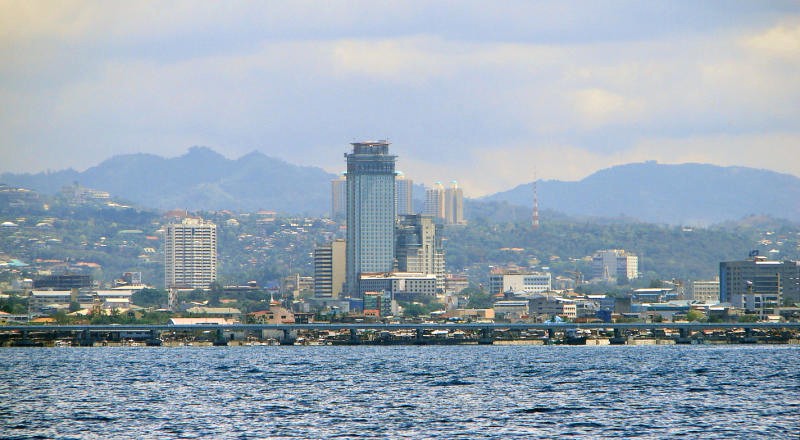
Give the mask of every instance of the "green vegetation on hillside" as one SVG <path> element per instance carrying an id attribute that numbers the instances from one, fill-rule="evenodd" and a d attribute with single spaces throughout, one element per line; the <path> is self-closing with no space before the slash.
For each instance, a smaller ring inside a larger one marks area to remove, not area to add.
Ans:
<path id="1" fill-rule="evenodd" d="M 711 279 L 717 274 L 719 261 L 743 259 L 753 248 L 774 259 L 799 259 L 799 226 L 766 218 L 753 218 L 709 228 L 691 228 L 657 225 L 618 220 L 577 220 L 544 211 L 540 228 L 532 230 L 527 213 L 521 207 L 514 210 L 500 201 L 485 204 L 471 203 L 469 225 L 444 228 L 447 271 L 466 272 L 474 284 L 485 283 L 490 266 L 516 265 L 541 269 L 547 267 L 557 276 L 574 276 L 578 271 L 589 277 L 590 257 L 597 250 L 615 248 L 624 249 L 639 256 L 640 282 L 646 285 L 652 280 L 691 279 Z M 6 262 L 16 258 L 30 265 L 26 267 L 10 267 L 0 271 L 0 281 L 8 290 L 13 279 L 21 277 L 35 278 L 39 270 L 76 270 L 93 275 L 96 280 L 109 283 L 125 272 L 142 272 L 144 282 L 159 288 L 163 286 L 163 260 L 160 230 L 169 219 L 154 211 L 100 204 L 73 205 L 59 197 L 32 196 L 23 204 L 0 203 L 0 222 L 12 221 L 16 226 L 0 228 L 0 258 Z M 277 286 L 281 278 L 291 274 L 313 275 L 312 253 L 315 246 L 344 236 L 344 225 L 327 219 L 294 217 L 274 217 L 266 213 L 237 213 L 222 211 L 196 213 L 218 225 L 219 282 L 223 285 L 240 285 L 252 280 L 263 286 Z M 153 305 L 164 300 L 154 296 L 143 301 Z M 250 298 L 257 302 L 265 298 Z"/>

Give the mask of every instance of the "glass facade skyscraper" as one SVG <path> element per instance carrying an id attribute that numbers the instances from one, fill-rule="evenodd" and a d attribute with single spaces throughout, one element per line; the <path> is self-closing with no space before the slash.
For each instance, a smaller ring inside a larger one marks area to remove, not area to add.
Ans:
<path id="1" fill-rule="evenodd" d="M 368 141 L 352 143 L 353 149 L 352 153 L 345 153 L 347 165 L 347 235 L 346 258 L 346 292 L 355 298 L 359 293 L 359 277 L 361 273 L 392 272 L 394 268 L 395 248 L 394 230 L 395 226 L 395 174 L 396 156 L 389 154 L 389 141 Z"/>

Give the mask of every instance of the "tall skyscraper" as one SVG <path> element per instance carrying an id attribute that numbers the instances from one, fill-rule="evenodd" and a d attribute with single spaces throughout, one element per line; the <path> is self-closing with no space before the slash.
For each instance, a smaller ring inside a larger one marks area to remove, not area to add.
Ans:
<path id="1" fill-rule="evenodd" d="M 412 198 L 413 180 L 406 178 L 402 172 L 397 172 L 396 179 L 396 215 L 411 215 L 415 213 L 413 211 Z"/>
<path id="2" fill-rule="evenodd" d="M 346 257 L 346 292 L 353 297 L 359 294 L 359 274 L 369 272 L 392 272 L 394 264 L 395 244 L 394 236 L 395 222 L 395 168 L 396 156 L 389 154 L 389 142 L 385 141 L 352 142 L 353 150 L 350 154 L 345 153 L 347 165 L 347 234 Z"/>
<path id="3" fill-rule="evenodd" d="M 440 222 L 444 221 L 445 215 L 445 192 L 441 182 L 436 182 L 432 188 L 426 188 L 426 198 L 424 208 L 424 214 L 433 217 L 435 221 Z"/>
<path id="4" fill-rule="evenodd" d="M 166 226 L 164 243 L 165 267 L 165 288 L 179 287 L 198 289 L 207 289 L 212 282 L 217 279 L 217 229 L 215 224 L 195 218 L 186 218 L 180 223 L 173 223 Z"/>
<path id="5" fill-rule="evenodd" d="M 331 212 L 330 214 L 332 219 L 343 218 L 346 216 L 347 204 L 347 185 L 345 173 L 343 173 L 338 178 L 331 181 Z"/>
<path id="6" fill-rule="evenodd" d="M 398 271 L 402 272 L 419 273 L 425 275 L 436 275 L 436 289 L 444 292 L 445 282 L 445 264 L 442 238 L 441 225 L 435 223 L 432 217 L 425 215 L 404 215 L 398 217 L 396 231 L 396 245 L 397 267 Z"/>
<path id="7" fill-rule="evenodd" d="M 466 223 L 463 214 L 463 191 L 460 187 L 459 189 L 457 181 L 453 181 L 450 187 L 445 190 L 444 205 L 444 214 L 445 224 L 452 225 L 461 225 Z"/>
<path id="8" fill-rule="evenodd" d="M 342 239 L 338 239 L 330 243 L 317 247 L 314 251 L 314 291 L 316 297 L 327 297 L 338 298 L 342 292 L 345 280 L 345 266 L 346 242 Z"/>

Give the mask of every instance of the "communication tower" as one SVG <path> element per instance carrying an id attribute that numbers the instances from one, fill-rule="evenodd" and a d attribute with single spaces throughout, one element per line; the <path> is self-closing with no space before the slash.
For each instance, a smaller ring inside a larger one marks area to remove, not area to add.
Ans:
<path id="1" fill-rule="evenodd" d="M 532 185 L 533 187 L 533 205 L 532 224 L 532 228 L 535 230 L 539 228 L 539 217 L 538 200 L 537 185 L 537 181 L 535 177 Z"/>

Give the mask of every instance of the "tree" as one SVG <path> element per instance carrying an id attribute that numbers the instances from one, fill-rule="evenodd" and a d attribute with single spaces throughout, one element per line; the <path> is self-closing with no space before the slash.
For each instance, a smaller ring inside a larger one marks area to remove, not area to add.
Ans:
<path id="1" fill-rule="evenodd" d="M 27 313 L 28 303 L 27 298 L 23 298 L 15 295 L 12 295 L 5 299 L 0 299 L 0 310 L 7 313 L 14 315 L 23 315 Z"/>
<path id="2" fill-rule="evenodd" d="M 57 324 L 63 325 L 64 324 L 68 324 L 70 321 L 70 317 L 68 316 L 64 310 L 57 310 L 52 316 Z"/>
<path id="3" fill-rule="evenodd" d="M 743 323 L 751 322 L 755 322 L 759 321 L 759 319 L 758 315 L 752 314 L 742 314 L 744 315 L 739 315 L 737 321 Z"/>
<path id="4" fill-rule="evenodd" d="M 166 291 L 159 289 L 154 289 L 146 288 L 132 294 L 132 302 L 137 305 L 143 307 L 159 307 L 167 302 L 168 296 Z"/>
<path id="5" fill-rule="evenodd" d="M 424 304 L 417 302 L 402 302 L 403 311 L 403 315 L 409 317 L 416 317 L 429 314 L 430 310 Z"/>
<path id="6" fill-rule="evenodd" d="M 705 320 L 705 316 L 701 311 L 693 309 L 691 309 L 687 312 L 686 317 L 687 321 L 692 322 L 697 322 Z"/>

